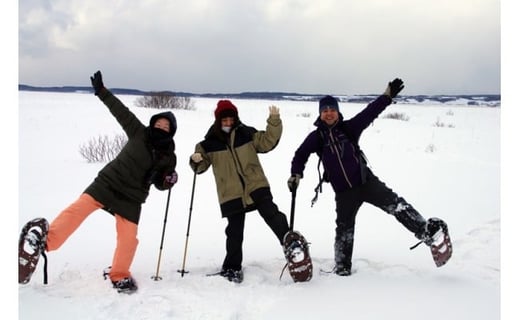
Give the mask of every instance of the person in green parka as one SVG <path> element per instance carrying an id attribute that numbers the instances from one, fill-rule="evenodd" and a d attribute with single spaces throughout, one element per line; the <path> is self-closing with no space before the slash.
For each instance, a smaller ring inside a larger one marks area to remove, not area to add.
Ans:
<path id="1" fill-rule="evenodd" d="M 84 191 L 77 200 L 59 214 L 51 223 L 46 237 L 45 250 L 50 251 L 57 250 L 93 211 L 103 209 L 115 217 L 117 237 L 117 242 L 111 266 L 107 271 L 114 288 L 121 292 L 136 291 L 138 286 L 131 275 L 130 270 L 138 244 L 137 234 L 141 211 L 141 207 L 149 195 L 149 189 L 152 184 L 159 190 L 168 190 L 177 182 L 175 145 L 173 140 L 177 127 L 176 119 L 173 113 L 168 111 L 152 115 L 148 126 L 144 125 L 127 107 L 104 86 L 101 72 L 97 71 L 91 78 L 92 85 L 96 96 L 105 104 L 126 133 L 128 141 L 117 156 L 100 170 L 96 178 Z M 40 244 L 45 239 L 45 235 L 40 235 Z"/>
<path id="2" fill-rule="evenodd" d="M 243 281 L 242 260 L 243 256 L 242 251 L 243 236 L 246 212 L 257 210 L 282 245 L 285 234 L 289 231 L 289 227 L 286 215 L 280 211 L 273 201 L 270 186 L 258 157 L 258 153 L 267 153 L 276 147 L 281 137 L 282 131 L 282 123 L 279 113 L 279 109 L 275 106 L 270 106 L 266 129 L 260 130 L 247 126 L 239 120 L 237 107 L 229 100 L 219 100 L 214 112 L 215 120 L 202 141 L 195 146 L 195 152 L 191 155 L 189 163 L 196 174 L 202 174 L 212 165 L 222 217 L 228 219 L 228 224 L 225 230 L 226 238 L 226 255 L 219 274 L 231 281 L 239 283 Z"/>

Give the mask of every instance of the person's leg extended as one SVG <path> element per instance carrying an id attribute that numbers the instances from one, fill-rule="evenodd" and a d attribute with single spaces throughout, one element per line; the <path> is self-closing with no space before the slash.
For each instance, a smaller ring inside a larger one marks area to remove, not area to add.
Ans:
<path id="1" fill-rule="evenodd" d="M 82 223 L 92 212 L 103 207 L 103 205 L 84 192 L 79 198 L 60 213 L 52 222 L 49 227 L 46 247 L 47 251 L 57 250 Z"/>
<path id="2" fill-rule="evenodd" d="M 424 232 L 426 222 L 422 215 L 410 204 L 403 198 L 399 196 L 391 189 L 378 179 L 375 175 L 371 174 L 363 188 L 363 196 L 365 201 L 381 209 L 387 213 L 393 215 L 401 224 L 418 237 Z"/>
<path id="3" fill-rule="evenodd" d="M 289 227 L 287 218 L 285 214 L 279 211 L 278 206 L 273 202 L 273 198 L 269 188 L 262 188 L 250 194 L 256 206 L 259 213 L 266 223 L 275 234 L 279 241 L 282 246 L 284 235 L 289 231 Z"/>

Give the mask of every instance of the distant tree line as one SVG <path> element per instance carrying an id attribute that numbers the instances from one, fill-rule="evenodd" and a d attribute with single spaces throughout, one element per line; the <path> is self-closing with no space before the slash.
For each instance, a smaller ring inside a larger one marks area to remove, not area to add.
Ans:
<path id="1" fill-rule="evenodd" d="M 164 91 L 160 92 L 153 92 L 147 95 L 142 96 L 137 99 L 135 103 L 136 106 L 145 108 L 164 109 L 172 109 L 193 110 L 195 109 L 194 104 L 190 97 L 182 96 L 177 96 L 173 93 Z"/>

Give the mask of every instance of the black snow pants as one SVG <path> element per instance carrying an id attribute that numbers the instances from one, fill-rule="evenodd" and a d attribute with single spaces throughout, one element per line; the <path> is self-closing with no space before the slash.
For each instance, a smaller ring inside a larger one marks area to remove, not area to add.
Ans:
<path id="1" fill-rule="evenodd" d="M 422 236 L 426 222 L 424 218 L 403 198 L 399 196 L 376 177 L 371 170 L 367 170 L 367 178 L 365 183 L 359 186 L 340 192 L 336 193 L 335 199 L 336 203 L 336 228 L 334 248 L 336 267 L 350 269 L 352 265 L 352 258 L 354 239 L 355 221 L 357 213 L 361 205 L 365 202 L 369 203 L 381 209 L 385 212 L 392 215 L 404 226 L 418 238 Z"/>
<path id="2" fill-rule="evenodd" d="M 266 223 L 274 233 L 282 246 L 284 236 L 289 230 L 287 218 L 285 214 L 279 211 L 277 205 L 273 202 L 273 198 L 269 188 L 263 188 L 254 191 L 251 195 L 257 210 Z M 242 248 L 246 211 L 234 214 L 228 217 L 228 224 L 225 230 L 226 238 L 226 255 L 221 269 L 226 269 L 241 270 L 243 257 Z"/>

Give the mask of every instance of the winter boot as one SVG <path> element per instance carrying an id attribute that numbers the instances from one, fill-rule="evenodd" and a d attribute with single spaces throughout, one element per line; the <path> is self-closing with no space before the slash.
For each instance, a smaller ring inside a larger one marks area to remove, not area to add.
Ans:
<path id="1" fill-rule="evenodd" d="M 426 223 L 423 230 L 416 235 L 421 241 L 430 247 L 433 259 L 437 267 L 443 266 L 451 258 L 452 252 L 452 245 L 448 230 L 447 224 L 442 220 L 438 218 L 429 218 Z"/>
<path id="2" fill-rule="evenodd" d="M 243 274 L 242 270 L 227 269 L 223 269 L 220 271 L 220 275 L 225 278 L 227 278 L 230 282 L 241 283 L 243 280 Z"/>
<path id="3" fill-rule="evenodd" d="M 125 293 L 129 294 L 134 293 L 138 289 L 137 285 L 135 281 L 132 277 L 128 277 L 117 281 L 111 281 L 112 285 L 115 290 L 116 288 L 119 293 Z M 103 278 L 106 280 L 110 278 L 111 266 L 108 267 L 104 269 L 103 270 Z"/>
<path id="4" fill-rule="evenodd" d="M 113 287 L 114 288 L 120 293 L 125 293 L 130 294 L 135 292 L 138 288 L 135 281 L 132 277 L 127 277 L 118 281 L 112 281 Z"/>
<path id="5" fill-rule="evenodd" d="M 335 264 L 334 273 L 340 276 L 347 276 L 351 275 L 352 260 L 354 237 L 354 228 L 349 228 L 343 231 L 337 228 L 337 233 L 334 245 L 335 260 Z"/>
<path id="6" fill-rule="evenodd" d="M 338 264 L 340 265 L 336 265 L 334 269 L 333 270 L 334 273 L 339 276 L 350 276 L 351 274 L 351 268 L 343 265 Z"/>

